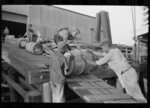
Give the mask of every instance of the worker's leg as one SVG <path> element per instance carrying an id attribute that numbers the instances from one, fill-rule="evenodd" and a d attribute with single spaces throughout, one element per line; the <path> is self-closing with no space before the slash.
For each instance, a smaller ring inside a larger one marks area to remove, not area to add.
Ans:
<path id="1" fill-rule="evenodd" d="M 117 78 L 116 87 L 118 91 L 118 92 L 123 93 L 124 93 L 124 89 L 121 84 L 119 80 L 119 78 Z"/>
<path id="2" fill-rule="evenodd" d="M 43 102 L 48 103 L 48 102 L 52 102 L 52 91 L 50 85 L 50 83 L 48 82 L 42 84 L 42 88 L 43 94 L 42 92 L 43 96 Z"/>
<path id="3" fill-rule="evenodd" d="M 50 83 L 52 91 L 52 97 L 53 103 L 61 103 L 65 102 L 64 91 L 64 83 L 61 84 L 57 83 L 51 81 Z"/>
<path id="4" fill-rule="evenodd" d="M 125 89 L 127 93 L 128 94 L 133 97 L 133 98 L 142 102 L 147 102 L 147 101 L 142 93 L 139 85 L 137 81 L 137 75 L 136 71 L 132 68 L 130 70 L 122 75 L 123 81 L 124 81 Z"/>

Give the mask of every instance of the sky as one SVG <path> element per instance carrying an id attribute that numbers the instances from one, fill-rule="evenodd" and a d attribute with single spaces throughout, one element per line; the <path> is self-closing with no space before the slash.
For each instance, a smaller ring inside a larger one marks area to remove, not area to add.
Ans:
<path id="1" fill-rule="evenodd" d="M 89 5 L 84 6 L 80 5 L 53 5 L 62 8 L 66 8 L 64 9 L 70 10 L 84 14 L 91 16 L 96 17 L 96 13 L 100 12 L 101 11 L 106 11 L 110 14 L 109 15 L 111 30 L 112 40 L 113 44 L 119 44 L 132 45 L 134 44 L 133 37 L 133 26 L 132 17 L 131 6 L 107 6 L 93 5 L 87 6 Z M 146 25 L 146 27 L 141 24 L 143 24 L 142 15 L 142 6 L 137 6 L 135 7 L 136 11 L 136 34 L 139 34 L 143 33 L 148 32 L 148 28 Z"/>

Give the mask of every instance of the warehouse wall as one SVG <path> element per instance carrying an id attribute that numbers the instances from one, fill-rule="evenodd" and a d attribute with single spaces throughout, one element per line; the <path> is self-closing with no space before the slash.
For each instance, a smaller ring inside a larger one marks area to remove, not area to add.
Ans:
<path id="1" fill-rule="evenodd" d="M 93 17 L 86 16 L 84 15 L 69 11 L 55 7 L 51 6 L 37 5 L 31 5 L 30 4 L 29 9 L 28 23 L 30 23 L 34 25 L 35 29 L 40 31 L 42 35 L 51 37 L 52 39 L 55 33 L 56 33 L 56 29 L 60 26 L 65 24 L 66 25 L 70 28 L 78 27 L 80 29 L 81 33 L 78 37 L 82 39 L 82 41 L 91 42 L 92 40 L 91 35 L 95 36 L 94 35 L 93 30 L 95 27 L 95 18 Z"/>

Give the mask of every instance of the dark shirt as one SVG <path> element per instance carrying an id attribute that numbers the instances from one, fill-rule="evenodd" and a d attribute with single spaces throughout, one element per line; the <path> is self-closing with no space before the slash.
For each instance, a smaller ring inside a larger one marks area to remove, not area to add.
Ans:
<path id="1" fill-rule="evenodd" d="M 64 70 L 65 68 L 65 59 L 63 55 L 64 54 L 58 53 L 60 52 L 55 52 L 51 51 L 50 57 L 51 59 L 50 63 L 51 61 L 50 75 L 50 81 L 52 81 L 60 84 L 65 82 Z"/>

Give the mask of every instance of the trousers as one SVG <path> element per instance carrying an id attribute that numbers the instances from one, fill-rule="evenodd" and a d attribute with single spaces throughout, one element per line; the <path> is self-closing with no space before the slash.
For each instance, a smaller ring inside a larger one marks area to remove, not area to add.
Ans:
<path id="1" fill-rule="evenodd" d="M 123 80 L 124 86 L 127 94 L 128 94 L 134 98 L 135 99 L 145 103 L 147 102 L 146 98 L 144 96 L 141 91 L 140 87 L 138 83 L 138 80 L 136 79 L 138 79 L 136 71 L 135 72 L 134 68 L 129 69 L 128 71 L 121 75 L 121 76 Z"/>
<path id="2" fill-rule="evenodd" d="M 52 102 L 55 103 L 64 103 L 65 102 L 64 89 L 64 83 L 58 84 L 60 83 L 56 83 L 52 81 L 50 81 L 50 84 L 52 92 Z"/>

